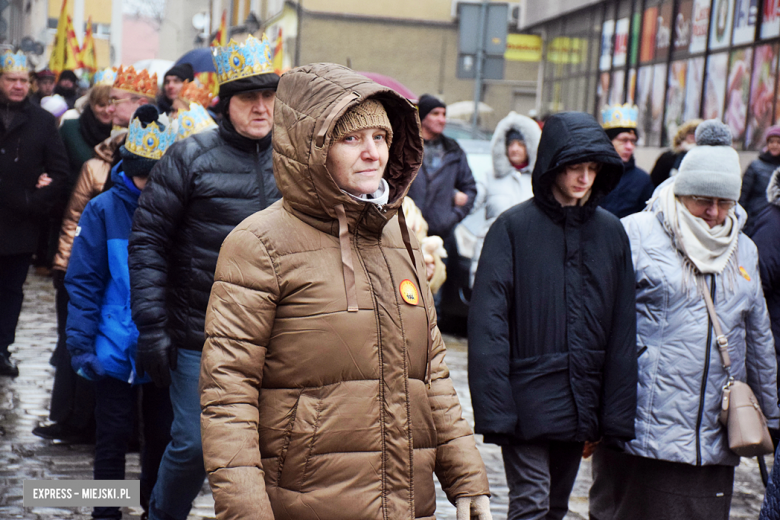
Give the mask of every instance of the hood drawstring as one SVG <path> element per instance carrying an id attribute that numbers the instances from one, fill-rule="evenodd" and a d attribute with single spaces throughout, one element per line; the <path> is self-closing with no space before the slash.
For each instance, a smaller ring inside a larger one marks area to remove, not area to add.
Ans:
<path id="1" fill-rule="evenodd" d="M 431 384 L 432 354 L 432 328 L 428 313 L 428 308 L 423 296 L 424 289 L 420 279 L 419 272 L 411 244 L 408 228 L 403 210 L 399 208 L 398 213 L 398 219 L 401 233 L 404 244 L 409 255 L 417 283 L 418 290 L 425 312 L 427 327 L 426 373 L 424 382 L 429 388 Z"/>
<path id="2" fill-rule="evenodd" d="M 353 259 L 350 246 L 348 225 L 345 210 L 343 204 L 339 204 L 334 207 L 337 215 L 339 226 L 339 241 L 340 245 L 344 280 L 345 284 L 348 307 L 348 312 L 356 312 L 359 310 L 358 305 Z"/>

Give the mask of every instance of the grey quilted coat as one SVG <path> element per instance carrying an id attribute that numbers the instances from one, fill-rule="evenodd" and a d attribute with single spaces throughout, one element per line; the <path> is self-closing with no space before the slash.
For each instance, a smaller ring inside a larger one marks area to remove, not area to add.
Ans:
<path id="1" fill-rule="evenodd" d="M 721 393 L 728 376 L 722 366 L 704 301 L 696 290 L 686 291 L 683 286 L 682 256 L 676 249 L 662 223 L 663 216 L 656 203 L 651 209 L 622 219 L 630 241 L 636 281 L 638 380 L 638 404 L 635 424 L 636 438 L 623 446 L 628 453 L 649 458 L 699 465 L 737 465 L 740 458 L 729 449 L 726 431 L 718 421 Z M 725 285 L 725 275 L 707 276 L 705 283 L 714 290 L 713 297 L 721 325 L 728 338 L 733 375 L 752 388 L 771 427 L 778 428 L 780 415 L 777 403 L 776 364 L 773 339 L 760 279 L 756 246 L 746 235 L 740 234 L 736 253 L 740 272 L 731 291 Z M 736 207 L 739 225 L 743 227 L 747 216 L 741 206 Z"/>

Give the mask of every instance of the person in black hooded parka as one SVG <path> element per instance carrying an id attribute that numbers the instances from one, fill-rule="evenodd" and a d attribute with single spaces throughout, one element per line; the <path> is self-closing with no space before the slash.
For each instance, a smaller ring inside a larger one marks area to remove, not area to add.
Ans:
<path id="1" fill-rule="evenodd" d="M 619 219 L 597 206 L 602 198 L 614 188 L 623 172 L 623 163 L 597 121 L 587 114 L 570 112 L 554 115 L 545 123 L 532 176 L 534 197 L 510 209 L 497 218 L 486 237 L 475 280 L 469 315 L 469 380 L 477 433 L 483 433 L 485 441 L 501 445 L 510 493 L 509 518 L 564 518 L 585 441 L 633 439 L 637 383 L 635 285 L 629 242 Z"/>

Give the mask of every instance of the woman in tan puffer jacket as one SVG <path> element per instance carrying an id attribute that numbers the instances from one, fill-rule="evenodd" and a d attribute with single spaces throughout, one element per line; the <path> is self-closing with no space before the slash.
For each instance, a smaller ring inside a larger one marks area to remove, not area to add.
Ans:
<path id="1" fill-rule="evenodd" d="M 218 519 L 370 520 L 433 519 L 435 505 L 434 470 L 451 502 L 457 504 L 460 518 L 490 519 L 486 473 L 444 362 L 445 348 L 437 326 L 432 296 L 427 286 L 422 255 L 400 212 L 401 202 L 421 163 L 422 143 L 416 111 L 406 99 L 346 68 L 328 63 L 297 68 L 281 76 L 274 108 L 274 173 L 284 199 L 242 222 L 223 242 L 206 318 L 206 336 L 200 376 L 203 450 Z M 391 142 L 385 165 L 369 151 L 362 152 L 354 168 L 331 152 L 374 143 L 373 151 Z M 376 192 L 354 189 L 368 160 L 384 179 Z M 381 129 L 365 139 L 365 128 Z"/>

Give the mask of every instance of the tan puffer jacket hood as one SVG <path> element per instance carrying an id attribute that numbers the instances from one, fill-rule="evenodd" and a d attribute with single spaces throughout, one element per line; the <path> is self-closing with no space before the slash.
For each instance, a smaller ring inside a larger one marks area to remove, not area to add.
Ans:
<path id="1" fill-rule="evenodd" d="M 326 63 L 296 68 L 281 77 L 274 110 L 274 171 L 284 199 L 241 223 L 223 243 L 206 318 L 206 340 L 201 366 L 202 436 L 205 462 L 219 519 L 371 520 L 432 519 L 435 508 L 434 470 L 451 502 L 461 497 L 489 494 L 486 474 L 471 431 L 464 418 L 444 360 L 445 349 L 436 322 L 433 298 L 424 280 L 425 269 L 418 244 L 398 217 L 402 199 L 420 164 L 423 150 L 415 108 L 400 96 L 343 67 Z M 353 199 L 339 189 L 325 167 L 331 130 L 343 113 L 369 96 L 384 103 L 395 132 L 385 175 L 391 190 L 389 202 L 382 207 Z"/>

